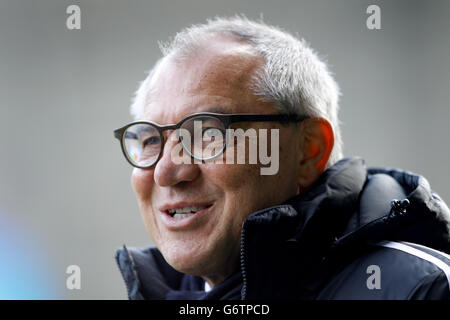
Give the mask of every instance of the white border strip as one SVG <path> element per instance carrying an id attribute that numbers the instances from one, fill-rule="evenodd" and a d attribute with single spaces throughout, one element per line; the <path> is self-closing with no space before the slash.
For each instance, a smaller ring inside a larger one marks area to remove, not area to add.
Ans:
<path id="1" fill-rule="evenodd" d="M 450 289 L 450 266 L 446 263 L 438 258 L 435 257 L 427 253 L 415 248 L 399 242 L 390 242 L 384 241 L 376 244 L 378 245 L 390 248 L 399 250 L 410 254 L 418 257 L 431 263 L 435 265 L 444 272 L 447 278 L 448 284 Z"/>
<path id="2" fill-rule="evenodd" d="M 435 249 L 414 243 L 406 242 L 407 241 L 402 241 L 403 244 L 409 245 L 415 248 L 418 247 L 422 247 L 444 257 L 450 260 L 450 255 L 449 255 L 444 252 L 439 251 Z"/>

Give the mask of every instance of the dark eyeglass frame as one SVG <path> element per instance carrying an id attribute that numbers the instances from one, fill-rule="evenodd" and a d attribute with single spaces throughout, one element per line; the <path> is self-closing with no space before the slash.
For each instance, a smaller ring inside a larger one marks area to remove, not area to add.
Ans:
<path id="1" fill-rule="evenodd" d="M 231 124 L 239 122 L 274 122 L 287 123 L 300 122 L 310 117 L 307 116 L 292 115 L 282 114 L 226 114 L 206 112 L 192 114 L 179 121 L 177 124 L 165 125 L 162 126 L 156 123 L 149 121 L 136 121 L 129 123 L 122 127 L 114 130 L 114 137 L 120 141 L 122 152 L 129 163 L 134 167 L 145 169 L 153 167 L 160 159 L 165 143 L 163 132 L 167 130 L 176 130 L 182 127 L 185 122 L 193 118 L 205 116 L 214 118 L 222 122 L 225 129 L 228 129 Z M 159 133 L 161 140 L 161 147 L 157 158 L 151 165 L 145 166 L 139 166 L 132 162 L 127 153 L 124 141 L 125 137 L 125 133 L 128 128 L 137 124 L 148 124 L 156 128 Z M 225 151 L 227 143 L 226 141 L 223 149 L 219 155 Z M 211 159 L 201 159 L 199 160 L 206 161 Z M 190 154 L 191 157 L 195 159 L 194 155 Z"/>

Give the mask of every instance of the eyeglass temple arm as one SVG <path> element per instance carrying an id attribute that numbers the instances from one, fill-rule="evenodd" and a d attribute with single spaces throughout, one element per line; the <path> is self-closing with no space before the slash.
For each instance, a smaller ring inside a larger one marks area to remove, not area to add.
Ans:
<path id="1" fill-rule="evenodd" d="M 118 129 L 114 130 L 114 137 L 119 140 L 121 140 L 123 132 L 123 130 L 121 129 Z"/>

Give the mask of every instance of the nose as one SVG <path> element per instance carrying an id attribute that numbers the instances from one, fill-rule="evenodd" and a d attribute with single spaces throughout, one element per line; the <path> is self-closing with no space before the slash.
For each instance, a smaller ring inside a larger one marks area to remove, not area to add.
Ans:
<path id="1" fill-rule="evenodd" d="M 174 186 L 182 182 L 194 181 L 198 176 L 200 172 L 200 169 L 198 165 L 194 163 L 190 157 L 188 162 L 183 160 L 187 160 L 187 158 L 181 159 L 180 152 L 183 149 L 176 136 L 176 132 L 173 131 L 168 134 L 166 143 L 163 148 L 162 154 L 154 169 L 154 179 L 157 184 L 161 186 Z"/>

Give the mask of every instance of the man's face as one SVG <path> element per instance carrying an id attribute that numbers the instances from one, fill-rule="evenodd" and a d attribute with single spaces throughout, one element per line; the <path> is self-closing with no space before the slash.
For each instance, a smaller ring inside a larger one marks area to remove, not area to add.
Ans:
<path id="1" fill-rule="evenodd" d="M 175 164 L 171 159 L 171 151 L 177 142 L 173 131 L 166 131 L 164 150 L 158 163 L 150 169 L 133 169 L 132 182 L 137 196 L 142 216 L 148 231 L 168 263 L 181 272 L 202 276 L 211 284 L 218 284 L 238 268 L 240 236 L 243 221 L 253 212 L 282 202 L 295 195 L 297 191 L 298 141 L 298 128 L 294 125 L 286 126 L 269 122 L 243 124 L 241 128 L 278 128 L 280 140 L 279 161 L 279 174 L 268 176 L 260 174 L 261 164 L 217 164 L 210 162 L 199 164 Z M 250 77 L 261 64 L 263 59 L 248 52 L 248 47 L 227 39 L 209 42 L 208 48 L 186 62 L 179 63 L 166 59 L 154 77 L 148 93 L 143 119 L 164 125 L 177 123 L 186 116 L 200 112 L 275 114 L 274 104 L 259 101 L 248 87 Z M 188 217 L 173 218 L 168 211 L 185 207 L 195 207 L 202 210 Z"/>

